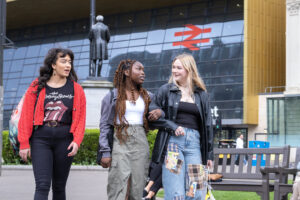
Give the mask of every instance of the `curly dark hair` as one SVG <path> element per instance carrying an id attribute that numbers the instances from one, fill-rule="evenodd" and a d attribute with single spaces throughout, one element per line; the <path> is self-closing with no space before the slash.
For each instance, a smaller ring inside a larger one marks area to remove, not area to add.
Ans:
<path id="1" fill-rule="evenodd" d="M 126 102 L 125 102 L 127 98 L 125 89 L 126 87 L 126 78 L 125 71 L 129 69 L 130 74 L 128 78 L 132 79 L 131 78 L 131 73 L 133 64 L 138 61 L 134 60 L 126 59 L 128 60 L 122 60 L 119 64 L 114 77 L 114 87 L 117 88 L 118 93 L 117 96 L 115 109 L 114 126 L 116 131 L 116 135 L 120 142 L 121 143 L 125 142 L 128 136 L 127 130 L 129 126 L 128 122 L 127 121 L 124 116 L 126 111 Z M 149 105 L 151 101 L 147 91 L 146 89 L 142 88 L 142 85 L 137 85 L 137 89 L 138 91 L 145 103 L 145 107 L 143 115 L 143 124 L 147 134 L 149 129 L 148 122 L 146 116 L 148 112 Z M 133 96 L 132 95 L 132 99 L 134 99 L 134 92 L 132 89 L 131 93 Z M 125 131 L 125 135 L 126 136 L 122 135 L 122 132 L 123 128 Z M 119 118 L 120 123 L 118 125 L 117 122 L 117 118 Z"/>
<path id="2" fill-rule="evenodd" d="M 44 60 L 44 64 L 40 69 L 40 74 L 38 78 L 38 84 L 37 93 L 41 91 L 46 85 L 46 82 L 49 81 L 52 75 L 53 71 L 52 64 L 55 64 L 58 58 L 60 57 L 64 57 L 67 55 L 69 55 L 71 59 L 71 70 L 69 75 L 68 78 L 69 79 L 74 81 L 77 82 L 78 78 L 74 69 L 73 65 L 74 55 L 72 51 L 68 49 L 58 48 L 51 48 L 48 52 Z"/>

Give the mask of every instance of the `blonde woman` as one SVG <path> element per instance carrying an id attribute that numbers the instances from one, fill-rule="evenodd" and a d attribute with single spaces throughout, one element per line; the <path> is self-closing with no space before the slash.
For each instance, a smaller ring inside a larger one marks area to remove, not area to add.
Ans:
<path id="1" fill-rule="evenodd" d="M 165 199 L 199 199 L 204 200 L 207 186 L 203 165 L 212 166 L 213 152 L 213 135 L 211 129 L 211 115 L 209 103 L 209 98 L 206 92 L 206 87 L 198 73 L 194 58 L 188 54 L 180 54 L 172 61 L 172 74 L 168 83 L 160 87 L 151 104 L 150 109 L 153 107 L 159 107 L 165 112 L 165 116 L 152 123 L 152 125 L 160 129 L 157 137 L 168 138 L 159 140 L 164 142 L 154 148 L 152 161 L 163 162 L 162 173 L 163 185 L 165 192 Z M 168 134 L 159 134 L 163 132 Z"/>

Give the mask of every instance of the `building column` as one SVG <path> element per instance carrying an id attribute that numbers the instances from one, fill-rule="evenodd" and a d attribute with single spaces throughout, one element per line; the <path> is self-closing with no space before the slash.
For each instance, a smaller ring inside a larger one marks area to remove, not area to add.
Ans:
<path id="1" fill-rule="evenodd" d="M 286 59 L 286 89 L 285 94 L 299 94 L 300 92 L 300 80 L 299 76 L 300 72 L 300 42 L 299 38 L 300 32 L 300 0 L 287 0 L 286 3 Z"/>

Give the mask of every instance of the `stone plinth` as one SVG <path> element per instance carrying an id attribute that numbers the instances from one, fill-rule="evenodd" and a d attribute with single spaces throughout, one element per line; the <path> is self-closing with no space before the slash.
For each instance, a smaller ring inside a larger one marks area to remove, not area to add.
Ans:
<path id="1" fill-rule="evenodd" d="M 84 90 L 86 97 L 86 128 L 99 128 L 101 102 L 104 96 L 113 88 L 113 84 L 111 82 L 102 80 L 87 80 L 81 83 Z"/>

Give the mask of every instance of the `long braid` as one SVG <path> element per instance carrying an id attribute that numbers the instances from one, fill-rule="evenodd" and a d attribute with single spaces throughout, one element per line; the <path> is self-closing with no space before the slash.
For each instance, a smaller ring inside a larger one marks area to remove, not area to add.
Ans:
<path id="1" fill-rule="evenodd" d="M 126 60 L 122 60 L 118 66 L 118 67 L 115 73 L 114 80 L 114 87 L 118 89 L 116 90 L 118 91 L 115 110 L 114 125 L 116 131 L 116 135 L 119 140 L 121 143 L 126 141 L 128 137 L 127 128 L 128 130 L 129 125 L 127 121 L 124 116 L 126 111 L 126 80 L 125 71 L 129 69 L 130 71 L 130 76 L 131 74 L 132 66 L 137 61 L 128 59 Z M 146 116 L 150 103 L 150 98 L 146 90 L 140 85 L 139 84 L 137 88 L 139 92 L 139 93 L 142 97 L 145 103 L 145 107 L 143 115 L 143 124 L 147 134 L 149 129 L 148 122 Z M 131 92 L 132 99 L 135 103 L 134 93 L 133 89 Z M 124 128 L 125 134 L 126 135 L 122 135 L 122 131 Z M 117 123 L 117 119 L 119 119 L 119 124 Z M 131 76 L 128 77 L 131 78 Z"/>

